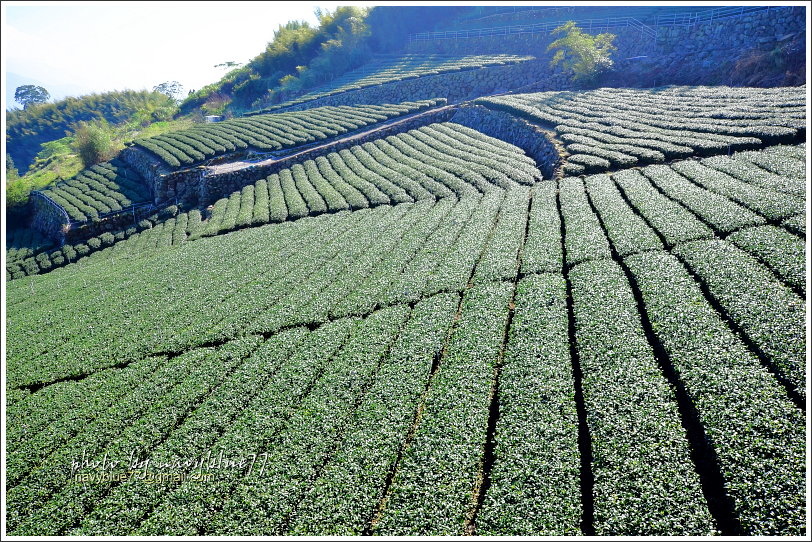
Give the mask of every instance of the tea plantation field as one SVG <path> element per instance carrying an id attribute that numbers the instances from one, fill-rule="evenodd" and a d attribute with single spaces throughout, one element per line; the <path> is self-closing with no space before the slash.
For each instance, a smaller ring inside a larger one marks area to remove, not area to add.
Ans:
<path id="1" fill-rule="evenodd" d="M 604 160 L 596 169 L 569 167 L 547 180 L 519 147 L 452 122 L 431 124 L 296 163 L 216 201 L 210 210 L 183 209 L 149 227 L 106 238 L 77 261 L 30 276 L 19 267 L 6 292 L 6 529 L 12 535 L 759 535 L 804 535 L 806 526 L 806 144 L 798 143 L 806 111 L 794 92 L 721 91 L 728 122 L 710 116 L 710 97 L 682 87 L 669 103 L 614 89 L 567 95 L 492 98 L 481 103 L 544 124 L 554 123 L 573 165 L 578 155 Z M 128 182 L 105 164 L 97 174 L 58 190 L 109 190 L 137 199 Z M 656 111 L 635 125 L 623 110 L 668 107 L 686 110 L 661 122 Z M 167 156 L 205 133 L 161 136 Z M 392 116 L 423 108 L 413 103 Z"/>
<path id="2" fill-rule="evenodd" d="M 650 90 L 605 88 L 586 92 L 548 92 L 481 98 L 474 102 L 496 110 L 503 110 L 554 129 L 557 135 L 566 146 L 567 155 L 564 171 L 570 174 L 579 174 L 660 162 L 677 158 L 723 154 L 770 144 L 791 142 L 806 131 L 805 87 L 792 87 L 769 89 L 718 87 L 668 87 Z"/>

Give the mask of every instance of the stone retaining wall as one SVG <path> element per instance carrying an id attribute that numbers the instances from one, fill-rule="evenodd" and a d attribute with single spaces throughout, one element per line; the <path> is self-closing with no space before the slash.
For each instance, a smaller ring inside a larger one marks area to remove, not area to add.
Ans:
<path id="1" fill-rule="evenodd" d="M 365 104 L 400 103 L 400 102 L 445 97 L 450 102 L 457 102 L 491 94 L 505 92 L 513 88 L 548 79 L 551 73 L 547 63 L 535 60 L 509 65 L 446 73 L 387 83 L 361 89 L 348 91 L 314 100 L 279 110 L 277 112 L 302 110 L 314 107 Z"/>
<path id="2" fill-rule="evenodd" d="M 789 34 L 805 31 L 805 21 L 804 6 L 795 6 L 765 10 L 742 16 L 701 23 L 693 26 L 665 26 L 657 28 L 657 45 L 660 53 L 666 55 L 673 53 L 696 53 L 703 59 L 711 55 L 715 51 L 724 51 L 748 49 L 756 45 L 765 45 L 778 41 Z"/>
<path id="3" fill-rule="evenodd" d="M 776 86 L 800 84 L 805 78 L 802 72 L 805 54 L 805 15 L 802 6 L 757 12 L 750 15 L 687 26 L 662 27 L 658 29 L 656 54 L 651 60 L 631 69 L 628 75 L 640 82 L 640 86 L 656 86 L 668 84 L 690 85 L 701 84 Z"/>
<path id="4" fill-rule="evenodd" d="M 583 29 L 590 33 L 610 32 L 617 36 L 614 43 L 618 50 L 613 53 L 614 70 L 595 82 L 595 86 L 609 86 L 645 88 L 668 85 L 744 85 L 777 86 L 799 84 L 803 78 L 795 74 L 786 74 L 782 64 L 803 64 L 806 26 L 805 19 L 805 8 L 801 6 L 783 6 L 738 17 L 708 21 L 689 26 L 667 26 L 653 27 L 655 37 L 633 27 Z M 555 38 L 548 33 L 529 33 L 476 38 L 442 39 L 412 42 L 407 48 L 408 53 L 481 54 L 497 53 L 530 54 L 536 56 L 539 64 L 545 65 L 553 58 L 546 48 Z M 757 57 L 760 52 L 769 55 L 775 66 L 759 65 L 756 69 L 765 72 L 764 77 L 752 83 L 736 74 L 737 63 L 750 57 Z M 551 86 L 547 90 L 566 90 L 565 86 Z"/>
<path id="5" fill-rule="evenodd" d="M 295 152 L 289 156 L 263 162 L 233 171 L 221 173 L 213 173 L 217 169 L 204 167 L 173 173 L 162 178 L 164 201 L 177 197 L 178 202 L 185 205 L 206 206 L 246 186 L 292 165 L 376 139 L 382 138 L 433 123 L 449 121 L 457 110 L 453 105 L 422 113 L 407 120 L 394 123 L 368 133 L 364 133 L 331 143 L 300 152 Z"/>
<path id="6" fill-rule="evenodd" d="M 218 179 L 227 179 L 226 185 L 240 188 L 249 182 L 257 181 L 265 170 L 274 169 L 268 175 L 279 169 L 289 166 L 292 160 L 302 161 L 343 148 L 348 145 L 316 142 L 311 149 L 299 152 L 296 148 L 287 150 L 289 154 L 262 162 L 257 166 L 249 166 L 234 172 L 219 174 L 214 172 L 219 168 L 200 165 L 174 171 L 169 169 L 153 154 L 141 148 L 132 146 L 125 149 L 119 157 L 140 173 L 149 188 L 153 203 L 157 204 L 182 202 L 186 205 L 197 206 L 221 197 L 222 190 L 217 187 Z M 377 138 L 397 133 L 430 123 L 448 120 L 453 113 L 450 109 L 439 108 L 420 113 L 409 119 L 394 122 L 375 131 L 374 135 L 357 138 L 350 133 L 337 137 L 348 138 L 352 145 L 367 141 L 370 137 Z M 218 163 L 229 159 L 234 161 L 245 160 L 250 152 L 240 152 L 218 157 Z M 327 146 L 326 151 L 321 148 Z"/>
<path id="7" fill-rule="evenodd" d="M 31 223 L 32 228 L 61 244 L 65 237 L 65 233 L 69 227 L 70 220 L 63 209 L 37 192 L 32 192 L 30 199 L 33 217 Z"/>
<path id="8" fill-rule="evenodd" d="M 109 232 L 113 233 L 131 226 L 135 226 L 139 221 L 154 213 L 156 209 L 154 206 L 150 205 L 117 214 L 107 217 L 102 220 L 92 221 L 80 224 L 72 225 L 65 235 L 64 240 L 65 243 L 73 244 L 99 235 L 105 232 Z"/>
<path id="9" fill-rule="evenodd" d="M 411 42 L 407 47 L 406 52 L 412 54 L 445 54 L 458 55 L 481 54 L 503 54 L 534 55 L 538 63 L 549 73 L 548 65 L 553 54 L 547 51 L 548 45 L 561 36 L 540 32 L 530 33 L 501 35 L 456 39 L 445 39 L 418 41 Z M 617 36 L 613 43 L 618 49 L 615 58 L 645 54 L 653 49 L 655 42 L 654 38 L 643 34 L 640 29 L 629 27 L 603 27 L 590 30 L 586 28 L 582 30 L 593 34 L 608 32 Z"/>
<path id="10" fill-rule="evenodd" d="M 154 180 L 171 172 L 158 157 L 146 150 L 140 147 L 132 145 L 126 148 L 120 153 L 118 157 L 138 172 L 144 180 L 145 184 L 149 187 L 151 196 L 155 199 L 155 193 Z"/>
<path id="11" fill-rule="evenodd" d="M 539 169 L 546 179 L 554 178 L 561 164 L 560 152 L 554 142 L 552 134 L 529 122 L 502 111 L 494 111 L 479 105 L 468 105 L 460 108 L 451 120 L 456 123 L 475 129 L 487 135 L 510 143 L 524 150 L 526 154 L 535 160 Z"/>

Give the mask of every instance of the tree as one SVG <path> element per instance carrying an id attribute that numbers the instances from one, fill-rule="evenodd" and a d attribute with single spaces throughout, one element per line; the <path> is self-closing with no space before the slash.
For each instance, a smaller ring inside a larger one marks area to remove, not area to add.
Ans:
<path id="1" fill-rule="evenodd" d="M 183 90 L 183 86 L 179 82 L 175 81 L 169 81 L 160 84 L 154 87 L 153 90 L 160 93 L 164 94 L 177 101 L 182 94 Z"/>
<path id="2" fill-rule="evenodd" d="M 30 104 L 45 103 L 50 99 L 50 95 L 46 89 L 40 86 L 30 85 L 23 85 L 15 89 L 15 101 L 23 105 L 24 109 L 27 109 Z"/>
<path id="3" fill-rule="evenodd" d="M 11 181 L 15 180 L 19 178 L 19 173 L 14 162 L 12 156 L 6 152 L 6 177 L 7 181 Z"/>
<path id="4" fill-rule="evenodd" d="M 572 20 L 553 30 L 552 35 L 566 33 L 564 37 L 557 39 L 548 46 L 547 51 L 556 50 L 550 65 L 555 66 L 560 63 L 564 72 L 571 74 L 573 81 L 582 82 L 589 82 L 594 80 L 598 75 L 612 67 L 611 53 L 617 49 L 612 43 L 616 35 L 608 33 L 599 34 L 594 36 L 583 32 Z"/>
<path id="5" fill-rule="evenodd" d="M 106 121 L 102 120 L 101 121 L 89 122 L 82 121 L 77 124 L 73 135 L 74 139 L 72 147 L 79 156 L 85 168 L 91 167 L 92 165 L 112 159 L 115 155 L 117 150 L 114 142 L 111 129 Z"/>

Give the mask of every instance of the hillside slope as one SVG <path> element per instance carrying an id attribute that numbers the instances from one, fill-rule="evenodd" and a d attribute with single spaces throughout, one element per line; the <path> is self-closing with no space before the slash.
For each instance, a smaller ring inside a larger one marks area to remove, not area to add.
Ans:
<path id="1" fill-rule="evenodd" d="M 483 66 L 484 59 L 508 58 L 517 42 L 504 34 L 502 48 L 474 60 L 472 69 L 428 73 L 472 57 L 438 50 L 465 46 L 449 38 L 423 66 L 414 50 L 378 65 L 379 84 L 367 86 L 369 73 L 352 72 L 323 95 L 288 108 L 142 137 L 115 158 L 32 195 L 34 229 L 17 228 L 7 234 L 5 431 L 6 531 L 13 536 L 353 536 L 807 536 L 807 164 L 805 87 L 739 88 L 706 85 L 572 90 L 539 59 Z M 292 23 L 282 34 L 308 44 L 313 30 Z M 468 17 L 520 15 L 467 8 Z M 648 37 L 627 32 L 624 53 Z M 779 21 L 796 11 L 779 7 L 770 15 Z"/>

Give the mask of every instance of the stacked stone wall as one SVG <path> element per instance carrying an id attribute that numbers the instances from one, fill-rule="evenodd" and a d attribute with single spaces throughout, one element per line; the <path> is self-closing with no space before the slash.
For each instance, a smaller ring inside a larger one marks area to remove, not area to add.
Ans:
<path id="1" fill-rule="evenodd" d="M 200 178 L 184 174 L 170 180 L 178 194 L 184 194 L 184 203 L 189 202 L 201 206 L 209 205 L 218 199 L 270 175 L 298 163 L 357 145 L 438 122 L 443 122 L 451 120 L 456 110 L 456 106 L 446 106 L 414 117 L 404 121 L 385 126 L 379 129 L 301 152 L 294 153 L 290 156 L 223 173 L 213 173 L 214 169 L 207 169 L 208 174 Z"/>
<path id="2" fill-rule="evenodd" d="M 154 199 L 156 194 L 154 182 L 157 178 L 171 172 L 157 156 L 142 148 L 135 146 L 128 146 L 117 156 L 140 174 L 151 191 L 151 195 Z"/>
<path id="3" fill-rule="evenodd" d="M 30 200 L 32 208 L 32 214 L 31 227 L 59 243 L 62 243 L 69 228 L 70 221 L 64 209 L 38 192 L 32 192 Z"/>
<path id="4" fill-rule="evenodd" d="M 781 6 L 744 15 L 704 21 L 691 25 L 664 25 L 653 27 L 648 31 L 633 27 L 610 27 L 597 25 L 583 30 L 592 33 L 608 32 L 616 34 L 613 71 L 595 82 L 594 86 L 650 87 L 668 85 L 692 85 L 705 84 L 778 86 L 800 84 L 802 78 L 797 75 L 786 77 L 781 64 L 803 63 L 806 34 L 805 8 L 801 6 Z M 416 41 L 409 44 L 407 51 L 414 54 L 491 54 L 496 53 L 531 54 L 537 57 L 539 66 L 545 66 L 553 57 L 546 49 L 556 36 L 545 33 L 525 33 L 469 38 Z M 777 66 L 759 65 L 755 69 L 765 72 L 762 78 L 749 82 L 736 72 L 741 70 L 741 62 L 749 57 L 758 57 L 759 53 L 771 54 Z M 547 90 L 568 90 L 565 86 L 551 86 Z M 551 82 L 560 82 L 550 77 Z"/>
<path id="5" fill-rule="evenodd" d="M 804 8 L 800 6 L 777 8 L 753 13 L 748 15 L 708 21 L 691 26 L 662 26 L 657 29 L 657 46 L 660 53 L 666 55 L 674 53 L 695 53 L 700 55 L 703 59 L 717 51 L 725 51 L 746 49 L 758 45 L 767 45 L 787 39 L 790 35 L 805 31 L 805 21 Z"/>
<path id="6" fill-rule="evenodd" d="M 460 108 L 451 120 L 456 123 L 475 129 L 487 135 L 510 143 L 524 150 L 526 154 L 535 160 L 545 179 L 550 179 L 554 177 L 561 164 L 560 151 L 556 146 L 553 134 L 544 130 L 537 126 L 503 111 L 494 111 L 479 105 L 468 105 Z"/>
<path id="7" fill-rule="evenodd" d="M 532 60 L 504 66 L 481 68 L 456 72 L 444 73 L 388 83 L 346 92 L 321 98 L 279 110 L 280 111 L 293 111 L 325 106 L 394 103 L 443 97 L 447 98 L 449 102 L 457 102 L 491 94 L 505 92 L 514 88 L 533 83 L 548 80 L 552 74 L 547 62 Z M 563 80 L 556 83 L 563 84 Z"/>
<path id="8" fill-rule="evenodd" d="M 156 209 L 155 206 L 150 204 L 131 209 L 129 211 L 123 212 L 107 217 L 102 220 L 90 221 L 84 223 L 74 224 L 68 229 L 64 237 L 64 242 L 71 244 L 83 241 L 92 237 L 96 237 L 105 232 L 109 232 L 114 233 L 118 231 L 135 225 L 141 220 L 154 213 Z"/>
<path id="9" fill-rule="evenodd" d="M 547 51 L 549 44 L 559 37 L 543 32 L 529 33 L 494 35 L 455 39 L 440 39 L 413 41 L 407 47 L 407 54 L 439 54 L 460 55 L 483 54 L 501 54 L 534 55 L 545 70 L 553 54 Z M 654 37 L 647 34 L 637 28 L 629 27 L 597 26 L 593 28 L 582 28 L 587 32 L 593 34 L 608 32 L 617 36 L 613 43 L 618 49 L 616 56 L 634 56 L 651 50 L 655 43 Z"/>

